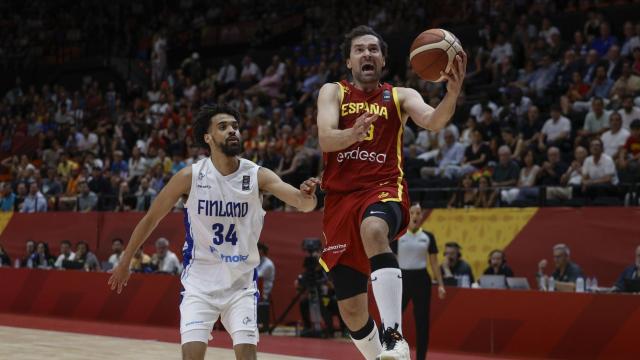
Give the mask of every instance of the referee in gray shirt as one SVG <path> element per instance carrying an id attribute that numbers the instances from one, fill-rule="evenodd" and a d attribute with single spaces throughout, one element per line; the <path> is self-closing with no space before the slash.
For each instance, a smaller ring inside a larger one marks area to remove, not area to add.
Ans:
<path id="1" fill-rule="evenodd" d="M 430 300 L 432 280 L 427 270 L 427 259 L 428 257 L 432 272 L 436 276 L 438 288 L 438 297 L 443 300 L 446 294 L 437 258 L 438 251 L 434 235 L 421 229 L 422 211 L 420 204 L 414 204 L 410 209 L 410 219 L 408 231 L 393 244 L 398 256 L 399 265 L 402 272 L 403 288 L 402 306 L 405 310 L 410 300 L 413 302 L 417 344 L 416 359 L 421 360 L 426 359 L 429 337 L 429 324 Z"/>

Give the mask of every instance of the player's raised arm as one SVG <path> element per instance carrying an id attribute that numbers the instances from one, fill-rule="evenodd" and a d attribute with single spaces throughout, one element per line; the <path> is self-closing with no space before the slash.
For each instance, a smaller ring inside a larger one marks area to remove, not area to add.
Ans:
<path id="1" fill-rule="evenodd" d="M 299 190 L 289 184 L 281 180 L 274 172 L 267 168 L 261 167 L 258 171 L 258 178 L 260 191 L 266 191 L 272 194 L 287 204 L 296 207 L 299 211 L 308 212 L 314 210 L 317 204 L 317 199 L 315 195 L 315 188 L 321 182 L 315 178 L 311 178 L 302 183 Z"/>
<path id="2" fill-rule="evenodd" d="M 317 106 L 318 110 L 317 121 L 319 141 L 320 146 L 323 152 L 333 152 L 342 150 L 357 142 L 361 141 L 367 136 L 370 125 L 377 119 L 377 115 L 366 113 L 362 114 L 356 121 L 352 128 L 344 129 L 339 129 L 339 113 L 340 109 L 339 92 L 339 85 L 332 83 L 327 83 L 320 89 Z"/>
<path id="3" fill-rule="evenodd" d="M 134 254 L 156 227 L 160 221 L 173 207 L 183 194 L 189 194 L 191 183 L 191 166 L 187 166 L 174 175 L 165 187 L 161 191 L 152 203 L 148 211 L 136 226 L 118 264 L 114 270 L 108 282 L 112 290 L 116 289 L 119 294 L 126 284 L 130 274 L 129 267 L 132 258 Z"/>
<path id="4" fill-rule="evenodd" d="M 409 88 L 398 88 L 398 94 L 403 112 L 409 115 L 418 126 L 434 131 L 438 131 L 444 128 L 454 114 L 456 105 L 457 99 L 461 91 L 466 70 L 467 58 L 466 53 L 462 53 L 456 56 L 455 64 L 450 74 L 440 73 L 447 81 L 447 93 L 439 104 L 435 109 L 424 102 L 423 98 L 416 90 Z"/>

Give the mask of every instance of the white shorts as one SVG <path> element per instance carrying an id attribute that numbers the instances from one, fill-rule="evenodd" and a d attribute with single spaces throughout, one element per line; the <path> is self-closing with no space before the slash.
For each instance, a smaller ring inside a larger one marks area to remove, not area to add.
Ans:
<path id="1" fill-rule="evenodd" d="M 256 345 L 259 339 L 259 334 L 257 324 L 257 290 L 253 288 L 239 290 L 227 290 L 217 291 L 212 295 L 183 291 L 183 296 L 180 306 L 181 319 L 180 324 L 181 344 L 194 341 L 207 343 L 212 339 L 211 332 L 216 321 L 220 318 L 222 323 L 232 338 L 234 346 L 240 344 L 251 344 Z"/>

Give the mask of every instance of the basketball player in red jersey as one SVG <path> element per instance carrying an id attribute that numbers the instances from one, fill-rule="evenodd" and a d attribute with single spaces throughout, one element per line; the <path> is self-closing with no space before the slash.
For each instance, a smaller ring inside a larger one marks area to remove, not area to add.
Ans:
<path id="1" fill-rule="evenodd" d="M 409 117 L 420 127 L 434 131 L 444 128 L 453 115 L 465 74 L 467 58 L 465 53 L 457 55 L 450 74 L 442 74 L 447 82 L 447 94 L 435 109 L 425 103 L 420 94 L 415 89 L 396 87 L 380 81 L 388 46 L 374 30 L 366 26 L 358 26 L 347 34 L 342 48 L 347 67 L 351 70 L 353 82 L 327 83 L 321 88 L 318 99 L 318 117 L 319 141 L 324 154 L 325 169 L 322 181 L 326 194 L 323 226 L 325 242 L 321 263 L 334 282 L 340 313 L 348 328 L 355 344 L 366 359 L 409 359 L 409 348 L 401 333 L 402 278 L 397 259 L 388 244 L 404 233 L 408 224 L 408 194 L 402 168 L 402 137 L 405 123 Z M 368 312 L 367 285 L 371 273 L 372 288 L 381 317 L 383 334 L 381 342 L 374 322 Z"/>

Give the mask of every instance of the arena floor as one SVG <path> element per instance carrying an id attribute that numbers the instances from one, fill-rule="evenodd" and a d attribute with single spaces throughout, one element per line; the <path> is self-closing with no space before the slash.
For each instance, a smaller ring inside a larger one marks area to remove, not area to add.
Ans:
<path id="1" fill-rule="evenodd" d="M 0 358 L 9 360 L 18 359 L 30 360 L 49 359 L 77 360 L 90 358 L 95 360 L 108 359 L 178 359 L 180 354 L 178 329 L 79 321 L 42 317 L 0 314 Z M 261 336 L 259 359 L 267 360 L 316 359 L 361 359 L 360 355 L 350 342 L 341 340 L 306 339 L 284 336 Z M 231 341 L 226 333 L 215 332 L 205 359 L 228 360 L 235 359 L 231 346 Z M 489 359 L 491 357 L 461 354 L 429 352 L 429 360 L 472 360 Z"/>

